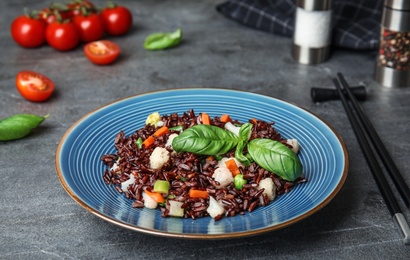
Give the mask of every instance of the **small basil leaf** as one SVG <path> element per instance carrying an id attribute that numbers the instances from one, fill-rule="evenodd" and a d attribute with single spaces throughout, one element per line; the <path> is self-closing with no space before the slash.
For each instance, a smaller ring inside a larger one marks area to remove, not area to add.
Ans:
<path id="1" fill-rule="evenodd" d="M 289 181 L 293 181 L 297 178 L 302 174 L 303 168 L 301 163 L 297 155 L 293 151 L 283 144 L 277 141 L 269 139 L 255 139 L 248 143 L 248 150 L 251 156 L 256 163 L 263 168 L 271 172 L 276 174 L 282 178 Z"/>
<path id="2" fill-rule="evenodd" d="M 237 147 L 235 151 L 235 158 L 246 166 L 248 166 L 251 164 L 251 160 L 250 160 L 243 154 L 243 150 L 247 144 L 248 142 L 249 136 L 251 132 L 253 124 L 248 123 L 241 125 L 239 132 L 239 141 Z"/>
<path id="3" fill-rule="evenodd" d="M 177 45 L 181 42 L 182 36 L 182 31 L 179 27 L 175 32 L 169 33 L 155 33 L 148 36 L 146 38 L 144 42 L 144 48 L 148 50 L 161 50 L 176 46 Z"/>
<path id="4" fill-rule="evenodd" d="M 16 114 L 16 115 L 6 118 L 0 121 L 0 141 L 6 141 L 19 139 L 24 137 L 29 134 L 31 130 L 35 128 L 48 117 L 48 115 L 44 116 L 39 116 L 31 114 Z"/>
<path id="5" fill-rule="evenodd" d="M 247 123 L 243 124 L 240 128 L 239 133 L 239 137 L 241 140 L 248 141 L 249 139 L 250 134 L 253 126 L 251 123 Z"/>
<path id="6" fill-rule="evenodd" d="M 173 139 L 172 146 L 175 151 L 180 152 L 189 152 L 197 154 L 206 155 L 216 155 L 225 154 L 236 146 L 238 142 L 237 137 L 232 133 L 221 128 L 215 126 L 209 125 L 202 125 L 196 125 L 182 132 L 180 135 Z"/>

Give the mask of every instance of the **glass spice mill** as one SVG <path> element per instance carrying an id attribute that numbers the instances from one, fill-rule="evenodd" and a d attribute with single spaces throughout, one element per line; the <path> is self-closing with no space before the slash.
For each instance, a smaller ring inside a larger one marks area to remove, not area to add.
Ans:
<path id="1" fill-rule="evenodd" d="M 382 85 L 386 87 L 403 87 L 410 86 L 410 0 L 385 0 L 382 19 L 381 28 L 380 40 L 375 79 Z"/>

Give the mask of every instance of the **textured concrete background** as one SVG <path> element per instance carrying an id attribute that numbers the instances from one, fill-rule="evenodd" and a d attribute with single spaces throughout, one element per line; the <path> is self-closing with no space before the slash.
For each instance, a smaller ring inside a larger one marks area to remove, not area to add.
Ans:
<path id="1" fill-rule="evenodd" d="M 410 151 L 409 112 L 410 88 L 396 89 L 383 88 L 374 81 L 375 52 L 358 52 L 336 49 L 328 62 L 315 66 L 306 66 L 295 63 L 290 56 L 291 39 L 260 32 L 240 25 L 227 19 L 215 11 L 215 6 L 223 0 L 116 1 L 131 8 L 135 19 L 133 30 L 126 36 L 112 39 L 120 45 L 122 52 L 120 59 L 111 66 L 102 67 L 91 64 L 85 57 L 80 47 L 70 52 L 59 52 L 47 46 L 36 49 L 24 49 L 16 45 L 10 36 L 9 27 L 14 17 L 22 13 L 24 7 L 39 9 L 49 4 L 49 1 L 0 0 L 0 119 L 19 113 L 50 114 L 49 118 L 27 138 L 11 142 L 0 142 L 0 259 L 88 259 L 92 258 L 125 259 L 183 259 L 188 258 L 217 259 L 319 259 L 409 259 L 410 247 L 404 246 L 364 159 L 341 103 L 337 101 L 315 104 L 310 100 L 310 87 L 315 86 L 332 87 L 332 78 L 341 70 L 352 85 L 362 83 L 367 86 L 369 96 L 363 107 L 392 154 L 407 182 L 410 183 L 410 167 L 408 161 Z M 250 238 L 216 241 L 199 241 L 172 239 L 152 236 L 124 229 L 103 221 L 80 207 L 63 189 L 58 180 L 54 165 L 54 157 L 58 142 L 67 129 L 85 114 L 105 104 L 131 95 L 157 90 L 190 87 L 204 87 L 238 89 L 273 96 L 296 104 L 320 116 L 340 133 L 350 153 L 350 171 L 344 186 L 336 197 L 323 209 L 307 219 L 281 230 Z M 34 70 L 49 76 L 58 85 L 55 95 L 45 103 L 31 103 L 21 97 L 15 87 L 15 75 L 22 70 Z M 145 37 L 152 32 L 173 30 L 180 26 L 184 33 L 184 41 L 180 47 L 165 51 L 150 52 L 141 48 Z M 101 7 L 106 1 L 93 1 Z M 404 214 L 410 220 L 408 209 Z"/>

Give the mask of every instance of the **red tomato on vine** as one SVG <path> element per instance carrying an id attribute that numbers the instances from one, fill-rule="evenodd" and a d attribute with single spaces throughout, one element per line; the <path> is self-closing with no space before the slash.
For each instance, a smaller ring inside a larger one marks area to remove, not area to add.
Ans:
<path id="1" fill-rule="evenodd" d="M 62 22 L 57 21 L 53 21 L 47 26 L 46 33 L 46 39 L 49 45 L 58 50 L 63 51 L 67 51 L 75 48 L 78 44 L 80 39 L 79 35 L 75 26 L 72 22 L 68 21 Z"/>
<path id="2" fill-rule="evenodd" d="M 57 3 L 52 3 L 49 7 L 42 9 L 39 13 L 39 18 L 48 24 L 58 19 L 63 20 L 70 19 L 71 17 L 69 10 L 66 5 L 61 4 Z"/>
<path id="3" fill-rule="evenodd" d="M 46 24 L 42 21 L 33 17 L 33 16 L 28 14 L 26 15 L 22 15 L 15 18 L 12 23 L 10 29 L 11 35 L 15 42 L 19 44 L 20 46 L 28 48 L 33 48 L 38 47 L 44 44 L 45 40 L 45 36 Z"/>
<path id="4" fill-rule="evenodd" d="M 99 40 L 104 36 L 104 27 L 103 22 L 100 15 L 96 13 L 85 15 L 80 14 L 75 16 L 74 15 L 73 22 L 79 34 L 80 40 L 83 42 L 89 42 Z"/>
<path id="5" fill-rule="evenodd" d="M 124 35 L 129 31 L 132 26 L 133 20 L 132 14 L 129 9 L 123 6 L 119 6 L 113 3 L 108 4 L 101 12 L 101 16 L 103 20 L 105 29 L 108 34 L 115 36 Z"/>
<path id="6" fill-rule="evenodd" d="M 83 12 L 90 13 L 95 13 L 97 12 L 97 8 L 95 6 L 91 1 L 83 0 L 75 0 L 67 4 L 67 8 L 69 9 L 71 18 L 72 17 L 74 17 L 83 13 Z"/>

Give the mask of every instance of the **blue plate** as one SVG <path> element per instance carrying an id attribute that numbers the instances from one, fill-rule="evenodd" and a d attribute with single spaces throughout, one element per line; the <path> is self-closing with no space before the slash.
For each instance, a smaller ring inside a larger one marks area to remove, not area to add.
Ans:
<path id="1" fill-rule="evenodd" d="M 56 154 L 56 170 L 62 185 L 72 198 L 88 211 L 107 221 L 128 229 L 161 236 L 197 239 L 216 239 L 242 237 L 264 233 L 291 225 L 311 215 L 324 207 L 340 190 L 346 178 L 348 170 L 348 156 L 346 148 L 339 134 L 321 119 L 309 112 L 299 107 L 281 100 L 257 94 L 231 90 L 198 88 L 161 91 L 129 97 L 104 106 L 86 115 L 68 129 L 59 143 Z M 177 218 L 162 218 L 159 210 L 131 208 L 132 201 L 119 194 L 112 185 L 108 186 L 103 182 L 102 176 L 106 167 L 100 160 L 103 154 L 114 153 L 114 137 L 122 129 L 127 136 L 143 126 L 148 115 L 154 112 L 162 114 L 182 113 L 192 108 L 196 113 L 206 112 L 212 117 L 227 113 L 233 118 L 245 122 L 252 118 L 275 122 L 275 128 L 286 138 L 297 138 L 301 147 L 299 156 L 304 168 L 304 173 L 309 182 L 297 186 L 289 193 L 278 197 L 274 202 L 267 206 L 261 207 L 250 213 L 233 217 L 228 217 L 216 222 L 210 217 L 201 218 L 196 220 Z"/>

